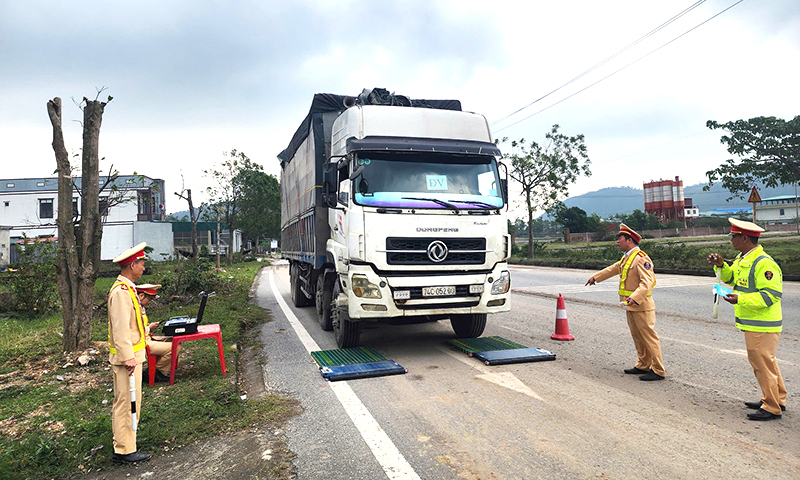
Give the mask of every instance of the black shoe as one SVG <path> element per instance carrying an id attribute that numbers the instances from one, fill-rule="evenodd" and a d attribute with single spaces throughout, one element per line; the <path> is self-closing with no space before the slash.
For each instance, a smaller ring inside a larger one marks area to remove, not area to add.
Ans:
<path id="1" fill-rule="evenodd" d="M 638 369 L 640 368 L 634 367 L 629 369 L 625 369 L 624 372 L 626 374 L 637 374 L 637 375 L 650 373 L 647 371 L 649 370 Z"/>
<path id="2" fill-rule="evenodd" d="M 756 412 L 748 414 L 747 416 L 749 420 L 762 421 L 766 421 L 776 419 L 781 419 L 781 415 L 776 415 L 762 409 L 758 409 Z"/>
<path id="3" fill-rule="evenodd" d="M 170 380 L 170 376 L 163 373 L 157 370 L 156 371 L 154 375 L 154 381 L 157 382 L 169 382 Z"/>
<path id="4" fill-rule="evenodd" d="M 150 460 L 151 456 L 152 455 L 138 452 L 133 452 L 125 455 L 113 453 L 112 457 L 112 461 L 119 464 L 126 463 L 133 463 Z"/>
<path id="5" fill-rule="evenodd" d="M 641 381 L 658 381 L 666 379 L 664 378 L 666 377 L 656 374 L 654 371 L 650 370 L 650 371 L 643 375 L 639 378 Z"/>
<path id="6" fill-rule="evenodd" d="M 761 408 L 763 403 L 762 401 L 750 402 L 744 402 L 744 403 L 747 408 L 753 409 L 757 410 Z M 786 407 L 784 405 L 780 405 L 781 411 L 786 411 Z"/>

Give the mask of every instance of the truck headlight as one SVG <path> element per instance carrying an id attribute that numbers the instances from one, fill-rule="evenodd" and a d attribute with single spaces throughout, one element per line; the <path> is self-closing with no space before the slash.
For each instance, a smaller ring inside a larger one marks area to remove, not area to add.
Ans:
<path id="1" fill-rule="evenodd" d="M 492 284 L 491 293 L 495 295 L 507 293 L 509 291 L 511 282 L 510 277 L 510 273 L 507 271 L 502 271 L 499 278 Z"/>
<path id="2" fill-rule="evenodd" d="M 371 283 L 364 274 L 354 274 L 351 282 L 353 291 L 356 296 L 362 298 L 369 298 L 380 299 L 382 296 L 378 285 Z"/>

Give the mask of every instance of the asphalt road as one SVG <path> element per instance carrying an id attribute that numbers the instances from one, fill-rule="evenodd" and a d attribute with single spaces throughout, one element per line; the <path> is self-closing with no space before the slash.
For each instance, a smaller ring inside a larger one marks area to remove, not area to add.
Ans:
<path id="1" fill-rule="evenodd" d="M 263 327 L 262 334 L 266 359 L 263 369 L 267 389 L 297 397 L 305 411 L 288 423 L 285 433 L 299 479 L 550 479 L 603 478 L 626 479 L 800 479 L 800 406 L 792 401 L 800 369 L 800 337 L 797 333 L 800 314 L 800 284 L 788 282 L 784 284 L 784 330 L 777 355 L 790 396 L 786 413 L 781 421 L 749 422 L 742 401 L 758 399 L 761 394 L 746 358 L 742 333 L 733 326 L 732 306 L 723 303 L 718 319 L 711 319 L 711 278 L 658 275 L 656 329 L 662 339 L 667 381 L 646 383 L 621 372 L 634 364 L 635 354 L 622 311 L 617 306 L 616 285 L 613 279 L 589 288 L 583 286 L 591 271 L 533 267 L 512 267 L 512 312 L 490 316 L 485 335 L 498 335 L 525 345 L 544 348 L 557 354 L 556 361 L 490 367 L 442 344 L 454 336 L 448 321 L 414 325 L 378 325 L 364 331 L 361 341 L 409 369 L 405 375 L 327 383 L 320 375 L 308 349 L 335 349 L 333 334 L 319 329 L 314 308 L 291 308 L 286 265 L 263 270 L 256 290 L 258 304 L 272 311 L 274 320 Z M 558 292 L 565 296 L 570 332 L 577 338 L 570 342 L 552 341 Z"/>

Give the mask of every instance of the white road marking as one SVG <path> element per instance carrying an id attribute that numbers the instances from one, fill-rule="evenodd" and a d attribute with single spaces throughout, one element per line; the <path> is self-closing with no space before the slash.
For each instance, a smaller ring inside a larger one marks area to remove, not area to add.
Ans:
<path id="1" fill-rule="evenodd" d="M 366 408 L 346 381 L 328 382 L 328 383 L 389 479 L 396 480 L 421 480 L 411 466 L 390 439 L 386 433 Z M 277 289 L 274 277 L 274 269 L 270 269 L 269 278 L 273 294 L 284 314 L 308 352 L 321 350 L 285 302 Z"/>
<path id="2" fill-rule="evenodd" d="M 512 288 L 512 292 L 525 293 L 525 292 L 557 294 L 558 293 L 566 293 L 571 294 L 597 292 L 617 292 L 619 287 L 618 281 L 609 280 L 590 286 L 586 286 L 583 281 L 569 284 L 555 285 L 541 285 Z M 689 279 L 679 276 L 667 276 L 658 278 L 655 290 L 666 288 L 675 288 L 705 286 L 713 286 L 717 281 L 713 278 L 693 277 Z"/>
<path id="3" fill-rule="evenodd" d="M 728 350 L 730 349 L 721 349 L 710 346 L 703 344 L 664 336 L 660 336 L 661 339 L 675 342 L 693 346 L 700 347 L 717 351 L 723 353 L 733 354 L 743 356 L 747 356 L 747 351 L 744 349 Z M 779 359 L 777 361 L 782 364 L 786 365 L 797 366 L 795 363 Z"/>
<path id="4" fill-rule="evenodd" d="M 476 378 L 488 381 L 509 389 L 516 391 L 541 401 L 545 400 L 536 393 L 510 372 L 503 372 L 497 373 L 493 371 L 478 360 L 464 355 L 463 353 L 457 353 L 449 349 L 437 346 L 436 348 L 442 352 L 475 369 L 481 372 Z"/>

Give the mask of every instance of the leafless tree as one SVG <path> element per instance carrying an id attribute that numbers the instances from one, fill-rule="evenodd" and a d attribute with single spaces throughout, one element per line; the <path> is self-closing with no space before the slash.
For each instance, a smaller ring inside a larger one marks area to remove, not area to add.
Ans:
<path id="1" fill-rule="evenodd" d="M 62 347 L 65 352 L 84 349 L 90 345 L 94 287 L 100 264 L 102 233 L 102 216 L 99 210 L 100 180 L 99 173 L 99 136 L 104 109 L 108 102 L 83 99 L 83 140 L 81 174 L 81 214 L 78 222 L 74 222 L 72 207 L 73 186 L 72 171 L 62 132 L 62 104 L 59 96 L 47 102 L 47 109 L 53 129 L 53 147 L 56 157 L 58 180 L 58 251 L 56 263 L 59 293 L 62 301 L 63 333 Z"/>
<path id="2" fill-rule="evenodd" d="M 199 251 L 197 237 L 197 223 L 205 206 L 203 203 L 196 210 L 193 204 L 191 188 L 186 190 L 183 175 L 182 175 L 182 188 L 181 193 L 175 192 L 175 195 L 182 199 L 186 200 L 188 202 L 191 226 L 191 236 L 192 258 L 196 262 L 199 256 Z"/>

